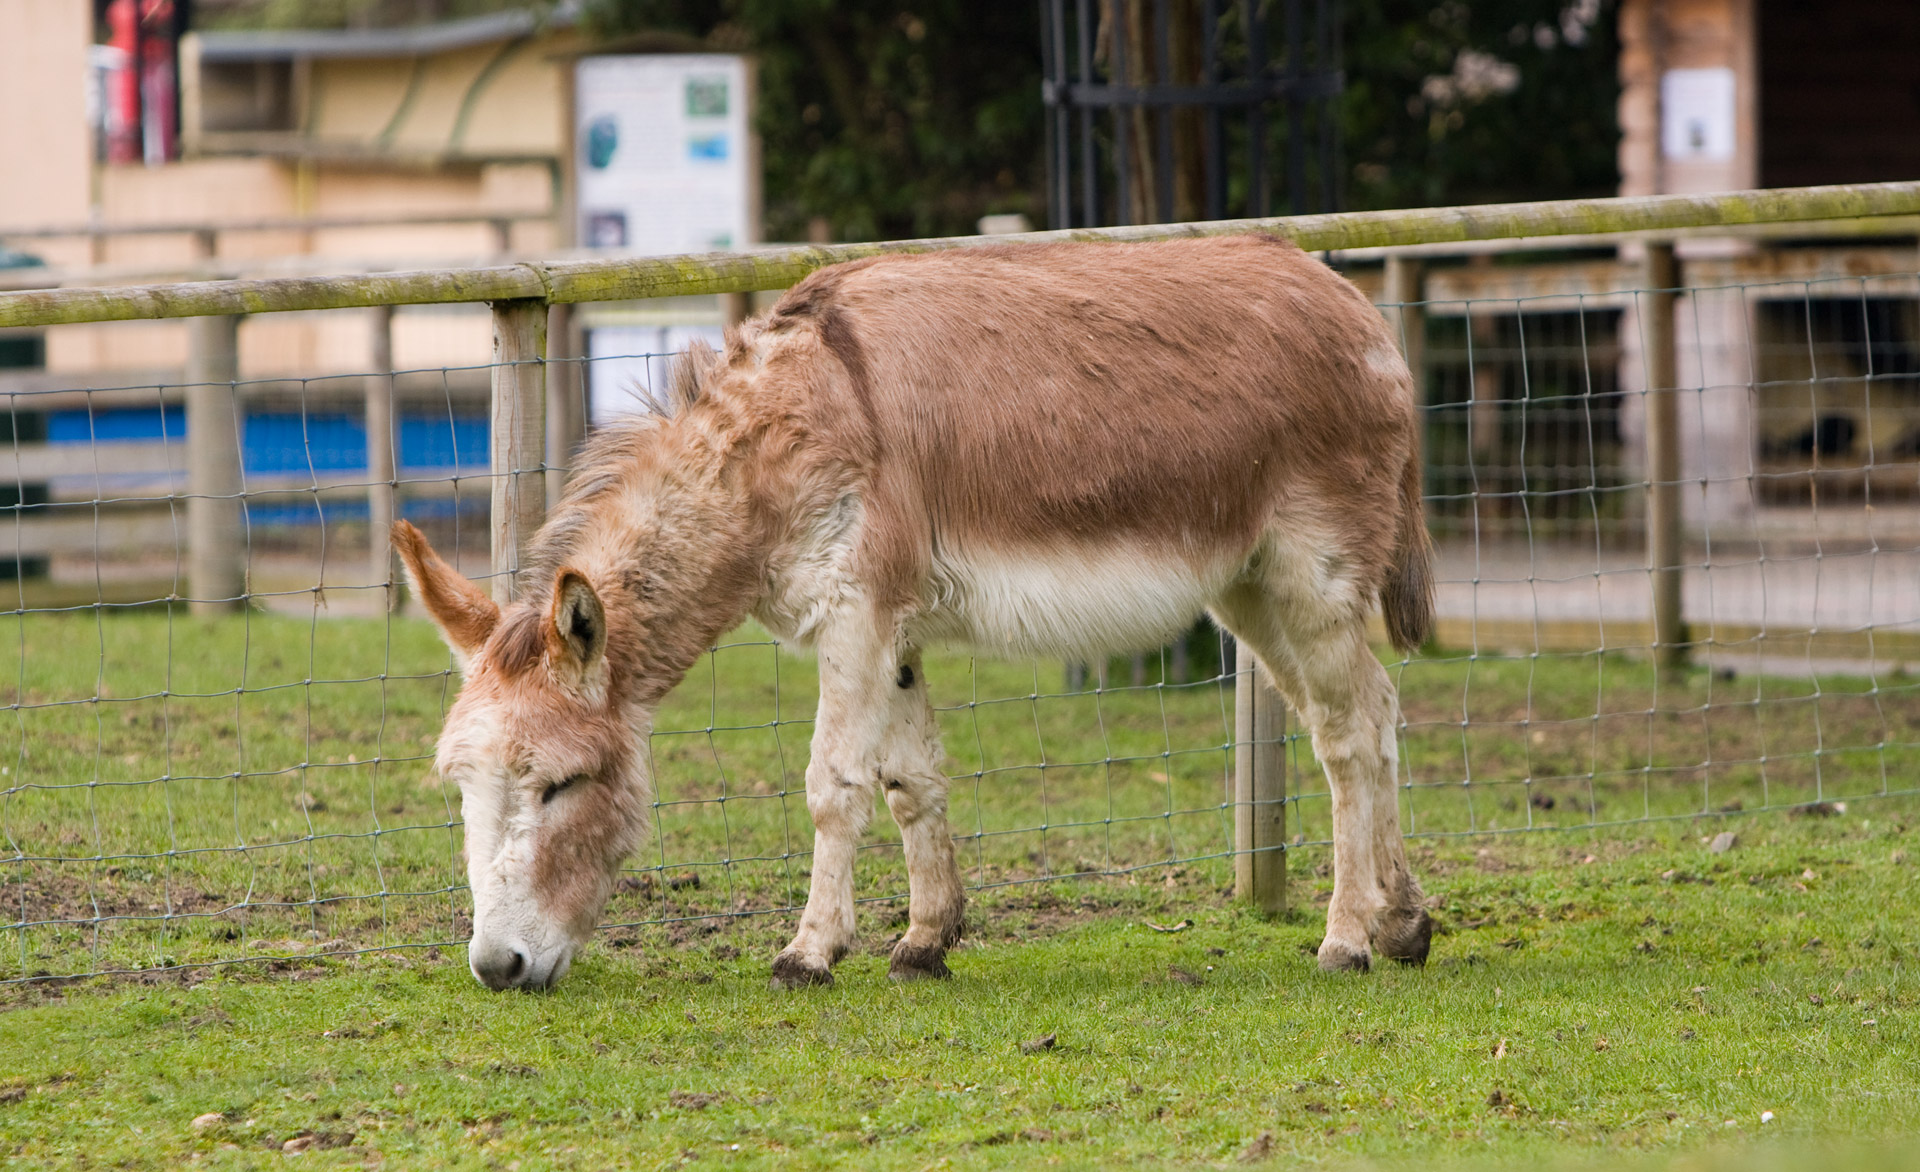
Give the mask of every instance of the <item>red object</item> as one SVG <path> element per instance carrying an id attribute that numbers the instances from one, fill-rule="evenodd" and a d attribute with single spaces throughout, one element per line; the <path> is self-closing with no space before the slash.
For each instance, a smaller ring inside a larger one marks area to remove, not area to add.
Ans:
<path id="1" fill-rule="evenodd" d="M 112 0 L 107 15 L 111 33 L 110 43 L 123 52 L 126 65 L 113 71 L 107 85 L 108 161 L 112 163 L 131 163 L 141 158 L 141 100 L 138 69 L 140 32 L 135 0 Z"/>
<path id="2" fill-rule="evenodd" d="M 111 0 L 107 13 L 112 45 L 124 52 L 125 67 L 114 70 L 108 85 L 108 162 L 117 163 L 144 161 L 152 166 L 175 157 L 177 134 L 177 90 L 175 74 L 174 0 Z"/>

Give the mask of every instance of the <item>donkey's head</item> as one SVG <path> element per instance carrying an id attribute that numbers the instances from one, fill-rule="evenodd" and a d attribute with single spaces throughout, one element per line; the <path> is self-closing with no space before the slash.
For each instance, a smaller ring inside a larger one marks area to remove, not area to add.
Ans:
<path id="1" fill-rule="evenodd" d="M 593 582 L 575 568 L 560 568 L 549 585 L 502 611 L 481 589 L 438 557 L 417 529 L 403 521 L 394 526 L 394 538 L 418 598 L 434 618 L 465 676 L 465 685 L 446 718 L 435 757 L 438 770 L 460 786 L 474 918 L 469 966 L 489 988 L 543 988 L 558 982 L 593 929 L 622 862 L 643 831 L 649 792 L 636 730 L 620 705 L 608 657 L 609 619 Z"/>

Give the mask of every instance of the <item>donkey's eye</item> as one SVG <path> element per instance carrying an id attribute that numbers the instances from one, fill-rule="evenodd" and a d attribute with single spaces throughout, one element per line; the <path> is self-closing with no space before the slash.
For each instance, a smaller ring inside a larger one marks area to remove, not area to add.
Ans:
<path id="1" fill-rule="evenodd" d="M 548 784 L 542 792 L 541 799 L 543 805 L 551 802 L 557 794 L 588 779 L 586 774 L 576 774 L 561 781 Z"/>

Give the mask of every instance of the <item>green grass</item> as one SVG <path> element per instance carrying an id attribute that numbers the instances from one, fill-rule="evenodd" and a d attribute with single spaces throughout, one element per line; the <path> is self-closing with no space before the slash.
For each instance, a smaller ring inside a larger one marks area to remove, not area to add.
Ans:
<path id="1" fill-rule="evenodd" d="M 21 1165 L 238 1166 L 277 1161 L 287 1140 L 312 1136 L 314 1163 L 470 1167 L 938 1167 L 1232 1165 L 1251 1150 L 1272 1161 L 1526 1167 L 1578 1158 L 1725 1154 L 1728 1167 L 1752 1166 L 1754 1143 L 1897 1142 L 1920 1126 L 1911 864 L 1901 859 L 1915 803 L 1892 798 L 1832 819 L 1739 818 L 1734 850 L 1711 855 L 1688 824 L 1672 822 L 1631 834 L 1452 840 L 1415 847 L 1445 928 L 1429 967 L 1331 978 L 1308 957 L 1327 885 L 1304 850 L 1294 888 L 1302 910 L 1268 923 L 1228 904 L 1194 873 L 1002 890 L 982 902 L 950 983 L 897 987 L 883 979 L 891 909 L 863 909 L 864 950 L 844 962 L 834 988 L 775 994 L 764 977 L 783 924 L 773 917 L 595 947 L 552 995 L 490 995 L 470 979 L 456 949 L 162 974 L 144 980 L 16 987 L 0 1020 L 0 1153 Z M 1020 1045 L 1051 1033 L 1054 1046 L 1030 1054 Z"/>
<path id="2" fill-rule="evenodd" d="M 657 828 L 609 910 L 609 927 L 552 996 L 490 996 L 469 978 L 458 946 L 323 957 L 344 950 L 458 940 L 466 933 L 456 797 L 433 781 L 426 757 L 456 682 L 432 630 L 417 622 L 79 614 L 16 617 L 0 641 L 20 663 L 0 746 L 0 1157 L 26 1166 L 276 1162 L 286 1141 L 309 1136 L 313 1162 L 501 1167 L 716 1164 L 898 1168 L 1299 1161 L 1515 1166 L 1646 1153 L 1750 1164 L 1771 1140 L 1820 1167 L 1828 1139 L 1896 1143 L 1916 1130 L 1911 834 L 1920 707 L 1909 679 L 1660 679 L 1626 657 L 1430 657 L 1396 668 L 1406 707 L 1404 816 L 1443 930 L 1429 968 L 1326 978 L 1310 958 L 1329 888 L 1325 789 L 1303 741 L 1294 743 L 1292 915 L 1261 922 L 1228 900 L 1230 694 L 1212 683 L 1065 694 L 1058 666 L 930 659 L 955 781 L 953 822 L 976 899 L 953 983 L 899 989 L 884 981 L 884 951 L 905 920 L 900 856 L 883 813 L 861 861 L 862 945 L 833 989 L 775 995 L 764 976 L 804 888 L 810 834 L 802 795 L 814 667 L 745 630 L 697 668 L 662 711 L 654 740 Z M 1741 835 L 1731 853 L 1705 849 L 1721 828 Z M 1812 816 L 1754 812 L 1820 801 Z"/>
<path id="3" fill-rule="evenodd" d="M 266 614 L 212 623 L 153 612 L 100 615 L 87 611 L 0 620 L 0 649 L 18 664 L 0 737 L 0 980 L 223 960 L 323 941 L 351 948 L 465 939 L 457 798 L 430 771 L 432 739 L 458 685 L 432 628 L 416 620 L 298 619 Z M 1702 671 L 1663 685 L 1646 665 L 1620 656 L 1440 656 L 1395 667 L 1405 703 L 1405 827 L 1420 837 L 1618 824 L 1909 791 L 1920 768 L 1920 700 L 1912 679 L 1717 679 Z M 1231 691 L 1211 683 L 1065 692 L 1060 667 L 936 656 L 927 665 L 956 781 L 951 816 L 970 883 L 987 887 L 1053 876 L 1185 865 L 1216 887 L 1230 883 Z M 660 713 L 652 748 L 658 800 L 654 829 L 607 914 L 618 938 L 663 920 L 790 907 L 803 898 L 811 834 L 802 794 L 816 683 L 813 664 L 744 629 L 697 667 Z M 1289 829 L 1309 845 L 1329 837 L 1326 787 L 1303 738 L 1294 741 Z M 869 838 L 859 880 L 863 899 L 897 897 L 905 880 L 892 826 L 882 811 Z"/>

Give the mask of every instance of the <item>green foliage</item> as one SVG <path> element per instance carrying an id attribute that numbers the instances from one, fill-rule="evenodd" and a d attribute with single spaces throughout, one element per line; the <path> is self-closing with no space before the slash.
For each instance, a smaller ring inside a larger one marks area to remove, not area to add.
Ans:
<path id="1" fill-rule="evenodd" d="M 1614 0 L 1543 5 L 1534 0 L 1420 0 L 1346 0 L 1347 28 L 1342 124 L 1350 176 L 1345 205 L 1352 210 L 1612 195 L 1617 187 L 1617 41 Z"/>
<path id="2" fill-rule="evenodd" d="M 769 239 L 805 239 L 812 218 L 825 218 L 835 239 L 862 240 L 971 233 L 980 214 L 1020 210 L 1040 218 L 1042 170 L 1038 21 L 1031 5 L 975 4 L 949 0 L 589 0 L 588 25 L 604 38 L 645 31 L 677 31 L 705 37 L 717 47 L 752 53 L 758 64 L 758 116 L 766 178 L 765 232 Z"/>
<path id="3" fill-rule="evenodd" d="M 1045 222 L 1045 178 L 1038 5 L 1030 3 L 972 5 L 961 0 L 587 0 L 581 14 L 588 31 L 610 46 L 650 32 L 690 35 L 718 50 L 751 53 L 758 63 L 758 129 L 762 139 L 768 240 L 802 240 L 821 219 L 834 240 L 864 240 L 971 233 L 980 214 L 1018 211 Z M 1617 182 L 1615 0 L 1580 0 L 1546 5 L 1530 0 L 1345 0 L 1342 38 L 1347 90 L 1341 101 L 1343 207 L 1386 208 L 1611 194 Z M 516 8 L 551 11 L 542 0 L 235 0 L 206 11 L 201 24 L 222 27 L 382 25 Z"/>
<path id="4" fill-rule="evenodd" d="M 825 217 L 838 239 L 865 239 L 970 232 L 975 218 L 988 211 L 1024 211 L 1041 223 L 1045 208 L 1037 12 L 1026 6 L 895 0 L 589 0 L 589 22 L 603 37 L 649 29 L 681 31 L 754 53 L 761 63 L 760 127 L 765 146 L 769 238 L 799 238 L 811 217 Z M 1346 147 L 1345 207 L 1380 208 L 1611 194 L 1616 184 L 1616 42 L 1612 0 L 1545 8 L 1529 0 L 1406 2 L 1402 0 L 1347 0 L 1344 24 L 1346 91 L 1339 110 Z M 1475 67 L 1493 72 L 1494 88 L 1475 87 Z M 1517 84 L 1501 92 L 1509 67 Z M 1464 71 L 1467 87 L 1447 84 Z"/>

